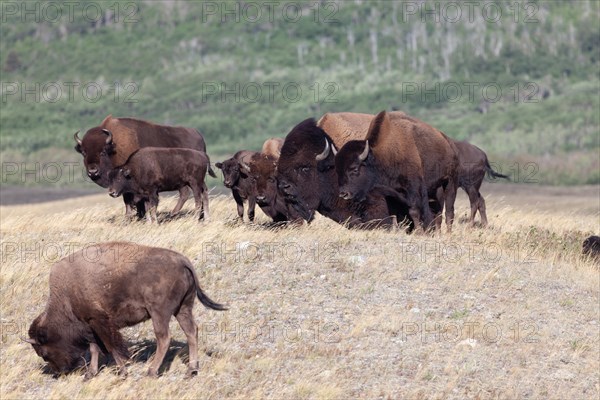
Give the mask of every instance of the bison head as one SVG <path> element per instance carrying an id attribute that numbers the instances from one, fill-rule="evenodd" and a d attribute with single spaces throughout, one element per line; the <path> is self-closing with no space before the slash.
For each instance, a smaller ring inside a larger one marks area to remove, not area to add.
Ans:
<path id="1" fill-rule="evenodd" d="M 108 173 L 113 167 L 111 158 L 115 151 L 115 146 L 112 134 L 109 130 L 98 127 L 96 127 L 87 131 L 82 140 L 78 136 L 78 131 L 73 135 L 76 142 L 75 150 L 82 154 L 88 177 L 103 188 L 108 186 Z"/>
<path id="2" fill-rule="evenodd" d="M 326 191 L 332 188 L 329 172 L 334 170 L 334 159 L 331 139 L 322 129 L 317 126 L 314 119 L 307 119 L 296 126 L 286 137 L 277 166 L 277 173 L 278 187 L 288 203 L 290 203 L 303 218 L 309 221 L 313 218 L 315 210 L 319 208 Z"/>
<path id="3" fill-rule="evenodd" d="M 335 167 L 338 179 L 339 189 L 339 196 L 347 200 L 353 199 L 360 202 L 364 200 L 369 192 L 376 183 L 376 178 L 375 169 L 373 163 L 373 155 L 371 154 L 368 141 L 348 141 L 335 156 Z"/>
<path id="4" fill-rule="evenodd" d="M 277 159 L 269 155 L 265 155 L 261 153 L 256 153 L 251 159 L 250 164 L 245 166 L 254 182 L 256 191 L 256 200 L 260 207 L 261 206 L 274 205 L 277 194 L 277 183 L 275 175 Z"/>
<path id="5" fill-rule="evenodd" d="M 59 323 L 53 324 L 48 322 L 47 314 L 43 313 L 34 320 L 31 325 L 28 333 L 29 339 L 24 340 L 32 345 L 38 356 L 48 363 L 48 365 L 54 373 L 59 374 L 68 372 L 84 365 L 85 361 L 84 357 L 89 344 L 89 339 L 85 336 L 92 336 L 89 332 L 86 334 L 80 323 Z"/>
<path id="6" fill-rule="evenodd" d="M 132 179 L 131 172 L 128 167 L 123 166 L 111 170 L 108 176 L 109 183 L 108 190 L 110 196 L 114 198 L 118 197 L 124 193 L 132 190 Z"/>
<path id="7" fill-rule="evenodd" d="M 231 188 L 237 185 L 240 179 L 240 178 L 244 179 L 248 177 L 248 171 L 242 168 L 242 166 L 237 159 L 233 157 L 222 162 L 218 162 L 214 165 L 218 168 L 222 170 L 223 174 L 224 187 Z"/>

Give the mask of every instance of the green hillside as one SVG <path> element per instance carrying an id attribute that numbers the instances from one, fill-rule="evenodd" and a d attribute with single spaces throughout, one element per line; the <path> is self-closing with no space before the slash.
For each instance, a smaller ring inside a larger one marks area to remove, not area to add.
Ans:
<path id="1" fill-rule="evenodd" d="M 73 151 L 73 133 L 99 124 L 106 115 L 139 117 L 157 122 L 196 127 L 203 132 L 213 161 L 242 148 L 257 149 L 266 138 L 285 135 L 296 122 L 331 111 L 377 112 L 383 109 L 400 109 L 417 116 L 457 139 L 467 139 L 484 148 L 497 167 L 518 181 L 551 184 L 600 183 L 599 151 L 600 147 L 600 9 L 597 1 L 499 2 L 492 7 L 474 6 L 472 10 L 463 2 L 453 9 L 438 2 L 344 1 L 279 2 L 272 10 L 269 2 L 135 2 L 127 1 L 93 2 L 80 0 L 70 16 L 65 2 L 38 3 L 34 15 L 2 5 L 0 53 L 2 92 L 0 123 L 3 183 L 40 184 L 49 180 L 24 177 L 17 173 L 7 174 L 3 165 L 80 161 L 80 156 Z M 439 15 L 426 13 L 439 6 Z"/>

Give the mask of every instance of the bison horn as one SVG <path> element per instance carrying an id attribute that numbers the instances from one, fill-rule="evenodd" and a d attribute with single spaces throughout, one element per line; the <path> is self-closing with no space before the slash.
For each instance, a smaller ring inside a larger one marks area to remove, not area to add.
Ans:
<path id="1" fill-rule="evenodd" d="M 108 136 L 106 140 L 106 144 L 111 144 L 113 140 L 112 135 L 112 134 L 109 130 L 105 129 L 102 129 L 103 132 Z"/>
<path id="2" fill-rule="evenodd" d="M 325 139 L 325 148 L 322 153 L 318 154 L 315 159 L 318 161 L 324 160 L 328 156 L 330 151 L 330 147 L 329 143 L 327 139 Z"/>
<path id="3" fill-rule="evenodd" d="M 248 164 L 247 165 L 244 161 L 240 161 L 240 164 L 243 169 L 248 172 L 250 172 L 250 168 Z"/>
<path id="4" fill-rule="evenodd" d="M 34 339 L 30 339 L 32 338 L 25 339 L 21 337 L 20 339 L 24 342 L 34 345 L 37 345 L 38 344 L 36 340 Z"/>
<path id="5" fill-rule="evenodd" d="M 362 153 L 358 157 L 361 162 L 365 160 L 367 158 L 369 151 L 369 144 L 367 139 L 365 146 L 365 147 Z"/>
<path id="6" fill-rule="evenodd" d="M 336 156 L 336 155 L 338 152 L 335 147 L 336 146 L 332 145 L 331 148 L 332 151 L 334 156 Z"/>
<path id="7" fill-rule="evenodd" d="M 79 130 L 76 132 L 75 131 L 74 138 L 77 143 L 77 144 L 81 146 L 82 145 L 82 141 L 81 140 L 78 136 Z"/>

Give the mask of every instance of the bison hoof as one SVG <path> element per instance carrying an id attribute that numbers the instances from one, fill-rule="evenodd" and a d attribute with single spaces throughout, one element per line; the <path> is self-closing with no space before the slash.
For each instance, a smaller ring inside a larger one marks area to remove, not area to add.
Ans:
<path id="1" fill-rule="evenodd" d="M 158 372 L 157 370 L 149 369 L 147 373 L 147 376 L 153 378 L 158 378 Z"/>
<path id="2" fill-rule="evenodd" d="M 197 376 L 199 372 L 199 363 L 198 361 L 196 362 L 188 365 L 188 368 L 186 376 L 189 378 L 194 377 L 192 376 Z"/>
<path id="3" fill-rule="evenodd" d="M 95 376 L 96 376 L 96 373 L 90 372 L 92 371 L 87 371 L 84 375 L 84 381 L 87 381 L 91 379 Z"/>
<path id="4" fill-rule="evenodd" d="M 118 373 L 119 377 L 121 377 L 123 379 L 127 378 L 128 374 L 128 372 L 126 368 L 125 367 L 121 367 L 120 369 L 119 367 Z"/>

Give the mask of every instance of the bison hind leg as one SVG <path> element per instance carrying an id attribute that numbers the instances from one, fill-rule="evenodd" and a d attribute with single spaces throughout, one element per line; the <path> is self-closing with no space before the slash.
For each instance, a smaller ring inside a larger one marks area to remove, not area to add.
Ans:
<path id="1" fill-rule="evenodd" d="M 197 374 L 199 370 L 198 349 L 198 330 L 193 315 L 193 306 L 195 298 L 195 294 L 194 291 L 190 291 L 186 296 L 183 303 L 178 312 L 175 316 L 178 322 L 185 334 L 187 339 L 189 351 L 188 376 L 198 375 Z"/>
<path id="2" fill-rule="evenodd" d="M 189 190 L 187 186 L 185 186 L 179 189 L 179 198 L 177 203 L 173 210 L 171 211 L 171 215 L 174 215 L 178 213 L 182 208 L 185 203 L 189 198 Z"/>

